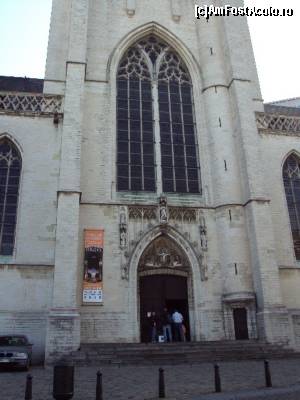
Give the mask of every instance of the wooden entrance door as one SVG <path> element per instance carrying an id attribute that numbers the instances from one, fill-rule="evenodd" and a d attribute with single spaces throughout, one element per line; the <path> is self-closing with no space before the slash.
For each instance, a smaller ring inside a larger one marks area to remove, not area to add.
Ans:
<path id="1" fill-rule="evenodd" d="M 189 322 L 188 293 L 187 286 L 187 278 L 185 277 L 170 275 L 152 275 L 148 276 L 144 276 L 140 278 L 140 318 L 141 340 L 143 342 L 150 342 L 150 331 L 151 331 L 147 317 L 147 313 L 154 311 L 158 317 L 163 311 L 166 306 L 171 314 L 176 309 L 182 313 L 187 331 L 187 339 L 190 339 Z"/>
<path id="2" fill-rule="evenodd" d="M 248 328 L 247 317 L 247 312 L 246 308 L 235 308 L 233 311 L 234 324 L 235 330 L 235 334 L 236 340 L 248 340 L 249 338 Z"/>

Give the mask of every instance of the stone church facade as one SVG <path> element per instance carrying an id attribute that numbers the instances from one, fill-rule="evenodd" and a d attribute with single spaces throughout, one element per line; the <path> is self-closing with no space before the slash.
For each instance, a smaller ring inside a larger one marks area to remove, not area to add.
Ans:
<path id="1" fill-rule="evenodd" d="M 207 21 L 194 19 L 194 1 L 188 0 L 53 0 L 45 79 L 41 81 L 0 77 L 0 333 L 26 333 L 34 344 L 36 359 L 52 360 L 79 348 L 80 343 L 145 341 L 145 319 L 149 312 L 179 308 L 185 316 L 189 341 L 253 339 L 300 348 L 300 270 L 299 266 L 300 196 L 300 99 L 263 105 L 246 19 L 242 17 L 215 17 Z M 101 244 L 86 244 L 87 232 L 101 233 Z M 231 5 L 240 5 L 241 0 L 234 0 Z"/>

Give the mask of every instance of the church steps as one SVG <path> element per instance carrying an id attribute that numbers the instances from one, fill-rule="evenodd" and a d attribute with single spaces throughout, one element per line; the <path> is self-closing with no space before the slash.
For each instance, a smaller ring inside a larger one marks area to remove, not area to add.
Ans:
<path id="1" fill-rule="evenodd" d="M 252 359 L 279 358 L 299 356 L 293 350 L 276 345 L 272 345 L 256 341 L 225 341 L 221 342 L 192 342 L 188 343 L 146 344 L 82 344 L 81 349 L 71 354 L 67 360 L 77 365 L 106 365 L 110 364 L 135 365 L 148 365 L 192 363 L 241 360 Z"/>

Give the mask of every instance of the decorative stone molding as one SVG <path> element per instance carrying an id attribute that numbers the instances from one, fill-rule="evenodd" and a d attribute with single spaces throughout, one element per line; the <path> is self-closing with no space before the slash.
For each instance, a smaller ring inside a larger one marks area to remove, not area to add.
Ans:
<path id="1" fill-rule="evenodd" d="M 121 257 L 121 278 L 124 279 L 128 280 L 128 251 L 127 253 L 128 245 L 128 226 L 127 207 L 123 206 L 119 208 L 119 223 L 120 245 L 120 249 L 122 250 Z"/>
<path id="2" fill-rule="evenodd" d="M 223 299 L 222 299 L 224 303 L 228 303 L 243 304 L 243 305 L 247 302 L 255 302 L 255 294 L 252 292 L 235 292 L 233 293 L 228 293 L 223 295 Z"/>
<path id="3" fill-rule="evenodd" d="M 177 222 L 186 223 L 196 222 L 197 220 L 197 211 L 198 210 L 189 208 L 173 207 L 169 207 L 169 220 L 172 220 Z"/>
<path id="4" fill-rule="evenodd" d="M 182 14 L 182 9 L 181 0 L 171 0 L 171 3 L 172 17 L 175 22 L 179 22 L 181 18 Z"/>
<path id="5" fill-rule="evenodd" d="M 143 254 L 139 262 L 139 267 L 140 271 L 157 269 L 161 268 L 174 269 L 180 269 L 185 270 L 189 267 L 189 263 L 186 257 L 182 251 L 166 236 L 162 235 L 153 241 L 146 250 Z"/>
<path id="6" fill-rule="evenodd" d="M 223 304 L 224 322 L 225 333 L 228 340 L 235 340 L 235 330 L 233 313 L 235 308 L 243 308 L 247 310 L 247 322 L 249 339 L 257 339 L 257 332 L 256 309 L 256 300 L 255 293 L 249 292 L 236 292 L 232 293 L 224 294 L 222 300 Z"/>
<path id="7" fill-rule="evenodd" d="M 129 17 L 131 17 L 135 15 L 136 9 L 136 0 L 126 0 L 126 11 Z"/>
<path id="8" fill-rule="evenodd" d="M 161 197 L 159 200 L 159 220 L 160 224 L 167 224 L 168 222 L 168 217 L 169 219 L 168 212 L 167 201 L 166 197 Z"/>
<path id="9" fill-rule="evenodd" d="M 197 221 L 197 209 L 190 208 L 176 207 L 168 207 L 166 203 L 163 206 L 162 202 L 159 207 L 159 213 L 155 206 L 129 206 L 129 219 L 138 220 L 157 220 L 157 216 L 159 215 L 161 224 L 165 220 L 175 223 L 192 223 Z M 164 214 L 166 210 L 167 215 Z M 162 212 L 162 216 L 160 212 Z"/>
<path id="10" fill-rule="evenodd" d="M 203 281 L 203 282 L 208 280 L 208 267 L 206 263 L 204 261 L 202 257 L 201 258 L 199 261 L 200 265 L 200 271 L 201 281 Z"/>
<path id="11" fill-rule="evenodd" d="M 199 219 L 199 220 L 200 242 L 201 249 L 206 252 L 208 250 L 207 239 L 207 229 L 205 219 L 203 215 L 201 215 Z"/>
<path id="12" fill-rule="evenodd" d="M 287 135 L 300 135 L 300 117 L 282 115 L 274 113 L 264 113 L 256 112 L 256 121 L 258 129 L 260 133 L 273 133 Z"/>
<path id="13" fill-rule="evenodd" d="M 128 239 L 127 238 L 127 214 L 126 209 L 125 207 L 121 207 L 120 210 L 120 221 L 119 225 L 120 235 L 120 247 L 122 250 L 126 248 Z"/>
<path id="14" fill-rule="evenodd" d="M 166 197 L 161 196 L 158 200 L 158 206 L 128 206 L 128 219 L 134 223 L 127 227 L 128 236 L 127 241 L 127 249 L 128 257 L 122 263 L 122 278 L 127 280 L 130 272 L 127 267 L 136 248 L 144 237 L 150 232 L 159 229 L 160 233 L 169 236 L 169 231 L 176 231 L 179 237 L 187 241 L 191 247 L 199 265 L 200 276 L 202 281 L 208 280 L 208 269 L 206 257 L 207 247 L 207 230 L 205 220 L 203 214 L 197 208 L 173 207 L 168 206 Z M 195 228 L 200 223 L 200 240 L 192 242 L 192 237 L 190 229 L 186 224 L 195 224 Z M 123 247 L 123 239 L 121 240 L 121 235 L 125 236 L 123 225 L 120 220 L 120 242 L 121 250 Z"/>
<path id="15" fill-rule="evenodd" d="M 121 278 L 124 280 L 128 280 L 129 278 L 129 272 L 128 263 L 125 263 L 121 265 Z"/>
<path id="16" fill-rule="evenodd" d="M 178 243 L 179 248 L 185 249 L 189 254 L 193 253 L 194 260 L 194 264 L 199 266 L 200 277 L 202 281 L 206 281 L 208 278 L 208 269 L 205 256 L 201 249 L 196 250 L 198 243 L 195 245 L 190 243 L 190 237 L 189 232 L 181 233 L 176 229 L 167 224 L 159 224 L 143 232 L 138 233 L 134 240 L 130 240 L 127 250 L 122 253 L 121 271 L 122 279 L 129 279 L 130 270 L 129 266 L 134 256 L 133 255 L 137 250 L 141 248 L 141 244 L 147 236 L 150 248 L 155 241 L 156 241 L 158 237 L 166 237 L 168 241 L 175 233 L 176 237 L 175 241 Z M 143 262 L 146 253 L 141 255 L 142 259 L 139 263 L 143 263 L 148 267 L 156 268 L 164 266 L 166 260 L 170 260 L 170 265 L 186 271 L 186 266 L 190 266 L 190 264 L 185 253 L 175 254 L 169 250 L 170 246 L 168 246 L 166 252 L 158 251 L 155 258 L 151 258 L 152 261 Z"/>
<path id="17" fill-rule="evenodd" d="M 47 115 L 62 114 L 63 102 L 63 97 L 61 96 L 44 95 L 24 94 L 17 94 L 0 92 L 0 112 L 9 112 L 26 114 L 26 113 L 30 114 Z"/>
<path id="18" fill-rule="evenodd" d="M 130 206 L 128 210 L 129 215 L 129 219 L 138 220 L 156 220 L 157 218 L 157 208 L 154 206 Z"/>

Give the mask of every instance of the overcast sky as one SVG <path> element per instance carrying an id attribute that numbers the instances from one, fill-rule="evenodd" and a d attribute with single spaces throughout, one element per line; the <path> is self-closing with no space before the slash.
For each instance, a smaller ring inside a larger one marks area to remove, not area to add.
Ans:
<path id="1" fill-rule="evenodd" d="M 300 96 L 300 52 L 299 48 L 300 28 L 300 0 L 245 0 L 246 5 L 261 7 L 292 8 L 294 12 L 294 17 L 252 17 L 248 19 L 256 61 L 263 97 L 265 102 Z M 42 78 L 44 74 L 51 7 L 51 0 L 0 0 L 0 75 L 38 77 Z M 158 0 L 148 0 L 153 2 Z"/>

